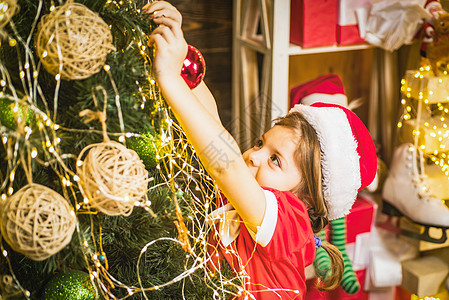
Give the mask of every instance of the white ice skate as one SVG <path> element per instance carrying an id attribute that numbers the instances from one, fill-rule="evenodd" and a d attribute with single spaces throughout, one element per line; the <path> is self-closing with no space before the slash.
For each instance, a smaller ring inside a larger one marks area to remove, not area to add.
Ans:
<path id="1" fill-rule="evenodd" d="M 424 160 L 422 151 L 416 148 L 411 144 L 407 143 L 399 146 L 395 151 L 389 173 L 385 181 L 382 192 L 383 202 L 382 212 L 390 216 L 406 216 L 414 222 L 420 225 L 423 225 L 425 229 L 423 233 L 419 234 L 407 232 L 401 232 L 407 235 L 413 234 L 413 237 L 435 243 L 443 243 L 447 240 L 446 231 L 449 227 L 449 208 L 439 199 L 432 195 L 428 187 L 425 183 L 426 177 L 424 173 Z M 429 227 L 434 227 L 441 228 L 442 234 L 440 238 L 434 238 L 429 236 Z"/>

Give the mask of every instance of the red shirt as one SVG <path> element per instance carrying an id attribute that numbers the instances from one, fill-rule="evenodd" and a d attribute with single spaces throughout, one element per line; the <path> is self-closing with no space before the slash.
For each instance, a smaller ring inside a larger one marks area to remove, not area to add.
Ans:
<path id="1" fill-rule="evenodd" d="M 266 300 L 273 299 L 303 299 L 306 291 L 305 267 L 313 262 L 315 254 L 315 242 L 307 210 L 303 202 L 290 192 L 280 191 L 268 188 L 264 188 L 267 200 L 267 207 L 262 225 L 258 229 L 257 233 L 250 233 L 239 217 L 240 225 L 240 230 L 237 237 L 226 247 L 222 243 L 217 243 L 221 236 L 216 233 L 211 235 L 211 244 L 216 251 L 211 253 L 213 261 L 217 262 L 224 257 L 233 268 L 240 276 L 245 291 L 239 299 L 243 299 L 246 295 L 250 299 Z M 269 206 L 268 198 L 272 199 Z M 256 237 L 259 242 L 255 242 Z"/>

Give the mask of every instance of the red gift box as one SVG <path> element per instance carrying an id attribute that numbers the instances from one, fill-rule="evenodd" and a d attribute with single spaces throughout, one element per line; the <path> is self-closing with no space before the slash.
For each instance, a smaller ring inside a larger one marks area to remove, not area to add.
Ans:
<path id="1" fill-rule="evenodd" d="M 393 300 L 408 300 L 412 299 L 412 294 L 400 286 L 396 286 L 395 289 L 395 299 Z"/>
<path id="2" fill-rule="evenodd" d="M 374 220 L 377 208 L 375 202 L 360 194 L 359 194 L 352 207 L 349 214 L 346 217 L 346 250 L 349 257 L 353 264 L 353 269 L 356 270 L 364 269 L 367 267 L 369 246 L 370 233 L 374 224 Z M 326 240 L 330 240 L 329 226 L 326 226 Z"/>
<path id="3" fill-rule="evenodd" d="M 359 44 L 364 42 L 365 40 L 364 39 L 360 37 L 360 33 L 358 25 L 354 24 L 356 25 L 337 25 L 337 43 L 340 45 L 346 45 Z"/>
<path id="4" fill-rule="evenodd" d="M 290 30 L 290 42 L 305 47 L 326 46 L 336 44 L 337 7 L 337 0 L 291 0 L 291 7 Z"/>
<path id="5" fill-rule="evenodd" d="M 346 243 L 348 244 L 356 242 L 356 238 L 358 234 L 370 232 L 372 227 L 375 215 L 375 210 L 376 206 L 374 202 L 368 199 L 363 196 L 359 195 L 353 205 L 349 213 L 346 217 Z"/>
<path id="6" fill-rule="evenodd" d="M 367 13 L 371 0 L 339 0 L 338 10 L 337 33 L 337 43 L 340 45 L 346 45 L 362 43 L 364 42 L 364 38 L 361 37 L 356 15 L 356 9 L 364 9 Z"/>
<path id="7" fill-rule="evenodd" d="M 376 208 L 375 202 L 359 194 L 352 207 L 349 214 L 346 217 L 346 244 L 351 244 L 356 242 L 357 235 L 371 232 L 374 220 Z M 329 226 L 326 226 L 326 239 L 329 240 Z"/>

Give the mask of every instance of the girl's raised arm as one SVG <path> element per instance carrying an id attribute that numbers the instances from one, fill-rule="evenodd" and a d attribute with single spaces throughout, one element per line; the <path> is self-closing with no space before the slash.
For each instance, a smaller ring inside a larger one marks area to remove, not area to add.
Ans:
<path id="1" fill-rule="evenodd" d="M 203 105 L 208 112 L 219 122 L 221 122 L 220 119 L 218 112 L 216 103 L 214 98 L 212 94 L 206 84 L 205 84 L 203 80 L 197 87 L 192 90 L 192 91 L 196 97 Z"/>
<path id="2" fill-rule="evenodd" d="M 209 174 L 215 179 L 216 183 L 243 220 L 248 228 L 257 233 L 257 228 L 262 222 L 265 212 L 265 199 L 264 192 L 248 169 L 237 144 L 231 135 L 226 130 L 221 123 L 216 112 L 216 108 L 211 110 L 210 102 L 213 98 L 206 86 L 199 86 L 198 90 L 193 93 L 180 75 L 182 64 L 187 52 L 187 45 L 181 29 L 181 17 L 179 12 L 167 2 L 157 1 L 148 6 L 147 12 L 153 13 L 154 22 L 159 25 L 152 33 L 151 40 L 155 47 L 155 53 L 154 66 L 159 85 L 165 98 L 171 107 L 175 115 Z"/>

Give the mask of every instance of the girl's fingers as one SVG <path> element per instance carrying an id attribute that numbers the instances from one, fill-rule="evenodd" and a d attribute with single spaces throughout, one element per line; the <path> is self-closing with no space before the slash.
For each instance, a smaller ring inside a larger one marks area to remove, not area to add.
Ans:
<path id="1" fill-rule="evenodd" d="M 182 20 L 182 16 L 178 10 L 175 7 L 168 3 L 164 1 L 157 1 L 146 5 L 142 8 L 143 10 L 150 14 L 150 18 L 155 19 L 157 19 L 161 17 L 164 17 L 172 19 L 177 22 L 181 24 Z"/>
<path id="2" fill-rule="evenodd" d="M 168 2 L 164 1 L 154 1 L 152 2 L 147 4 L 142 7 L 142 9 L 146 10 L 149 12 L 151 12 L 155 10 L 160 10 L 164 8 L 168 8 L 171 9 L 176 10 L 176 8 Z"/>
<path id="3" fill-rule="evenodd" d="M 174 37 L 179 38 L 183 38 L 183 33 L 181 28 L 177 22 L 171 19 L 163 17 L 159 18 L 158 17 L 157 22 L 155 19 L 155 23 L 159 25 L 158 27 L 161 26 L 168 28 L 171 30 Z"/>
<path id="4" fill-rule="evenodd" d="M 150 43 L 153 48 L 153 45 L 156 49 L 159 48 L 164 48 L 167 44 L 167 43 L 163 36 L 159 34 L 154 34 L 156 35 L 151 35 L 150 39 Z"/>
<path id="5" fill-rule="evenodd" d="M 160 25 L 152 32 L 151 36 L 160 36 L 168 43 L 170 43 L 174 41 L 175 39 L 174 35 L 170 28 L 164 25 Z"/>

